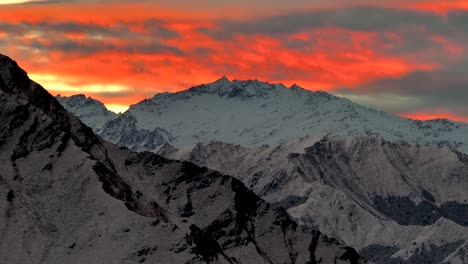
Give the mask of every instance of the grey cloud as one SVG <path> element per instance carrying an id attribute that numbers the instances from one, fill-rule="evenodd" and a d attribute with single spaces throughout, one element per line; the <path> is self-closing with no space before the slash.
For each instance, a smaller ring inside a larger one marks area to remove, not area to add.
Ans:
<path id="1" fill-rule="evenodd" d="M 149 19 L 142 22 L 142 24 L 143 28 L 151 34 L 156 34 L 161 36 L 165 38 L 179 38 L 180 36 L 178 32 L 172 30 L 167 28 L 166 25 L 166 21 L 158 19 Z"/>
<path id="2" fill-rule="evenodd" d="M 333 9 L 297 12 L 245 20 L 218 20 L 216 29 L 206 28 L 199 28 L 200 32 L 215 39 L 223 41 L 228 40 L 233 40 L 236 35 L 263 35 L 280 39 L 284 47 L 310 53 L 321 48 L 325 52 L 331 47 L 320 47 L 317 43 L 321 40 L 333 41 L 337 43 L 352 44 L 352 37 L 346 30 L 352 31 L 371 32 L 378 37 L 374 43 L 361 42 L 360 45 L 369 45 L 367 48 L 385 53 L 389 55 L 396 55 L 411 56 L 411 59 L 427 63 L 433 63 L 447 60 L 447 54 L 443 43 L 435 41 L 433 37 L 441 37 L 456 45 L 467 48 L 468 38 L 468 11 L 462 11 L 451 12 L 446 16 L 441 16 L 431 12 L 426 12 L 400 9 L 369 7 L 362 6 L 342 9 Z M 327 28 L 325 27 L 338 28 L 345 30 L 339 34 L 323 36 L 319 35 L 312 35 L 310 40 L 292 40 L 285 36 L 296 33 L 318 29 Z M 398 41 L 390 38 L 389 33 L 394 33 L 401 39 Z"/>
<path id="3" fill-rule="evenodd" d="M 27 46 L 27 48 L 34 49 L 44 52 L 56 51 L 86 54 L 97 53 L 104 51 L 120 51 L 128 53 L 153 54 L 158 53 L 168 53 L 181 56 L 185 53 L 176 47 L 164 44 L 166 38 L 176 37 L 177 33 L 165 28 L 162 23 L 157 24 L 151 21 L 144 25 L 151 31 L 142 33 L 131 31 L 128 25 L 121 23 L 111 27 L 106 27 L 93 24 L 83 24 L 72 22 L 40 22 L 33 24 L 27 22 L 17 23 L 0 22 L 0 31 L 5 32 L 8 37 L 9 45 L 14 46 Z M 66 33 L 82 33 L 88 36 L 84 41 L 71 40 Z M 128 42 L 125 44 L 115 44 L 111 39 L 118 39 Z M 24 37 L 30 33 L 29 40 L 25 42 Z M 50 40 L 50 43 L 42 40 Z M 159 32 L 162 34 L 155 34 Z"/>
<path id="4" fill-rule="evenodd" d="M 176 47 L 166 45 L 155 42 L 151 43 L 143 44 L 134 44 L 127 46 L 123 49 L 125 50 L 123 51 L 130 52 L 137 54 L 146 54 L 165 53 L 170 53 L 176 55 L 183 56 L 184 52 L 178 48 Z"/>
<path id="5" fill-rule="evenodd" d="M 467 11 L 463 11 L 457 10 L 458 11 L 453 11 L 449 12 L 448 17 L 447 15 L 447 20 L 450 25 L 457 27 L 457 29 L 466 31 L 466 29 L 468 26 L 468 13 Z"/>
<path id="6" fill-rule="evenodd" d="M 332 26 L 350 30 L 365 31 L 376 31 L 396 29 L 410 30 L 413 27 L 421 26 L 433 32 L 444 34 L 452 33 L 453 29 L 451 23 L 460 23 L 460 19 L 447 20 L 442 17 L 430 12 L 419 12 L 407 10 L 370 7 L 356 7 L 344 9 L 311 11 L 291 13 L 282 15 L 271 16 L 254 20 L 240 21 L 229 20 L 219 21 L 219 30 L 215 31 L 211 31 L 206 29 L 201 29 L 202 32 L 206 33 L 218 38 L 230 38 L 235 34 L 264 34 L 268 35 L 287 34 L 315 28 L 319 28 L 327 26 Z"/>
<path id="7" fill-rule="evenodd" d="M 167 28 L 165 24 L 161 22 L 157 22 L 153 19 L 140 22 L 147 32 L 147 35 L 140 32 L 135 32 L 130 29 L 130 26 L 135 25 L 135 23 L 128 23 L 121 22 L 111 26 L 106 26 L 90 23 L 64 22 L 53 22 L 43 21 L 36 23 L 23 22 L 17 23 L 0 22 L 0 30 L 14 34 L 24 34 L 31 31 L 47 33 L 47 34 L 54 33 L 82 33 L 90 35 L 98 35 L 104 37 L 111 37 L 127 39 L 134 38 L 161 38 L 166 39 L 179 37 L 177 32 Z"/>
<path id="8" fill-rule="evenodd" d="M 116 49 L 113 45 L 109 43 L 102 43 L 89 44 L 79 43 L 71 40 L 65 39 L 61 39 L 50 44 L 45 44 L 42 42 L 36 40 L 31 42 L 28 46 L 35 49 L 39 50 L 43 52 L 58 51 L 66 53 L 75 53 L 79 52 L 79 53 L 84 55 L 102 52 L 103 51 Z"/>
<path id="9" fill-rule="evenodd" d="M 44 52 L 57 51 L 68 53 L 78 53 L 84 55 L 109 51 L 122 52 L 126 54 L 151 54 L 168 53 L 181 56 L 185 53 L 178 48 L 157 43 L 151 43 L 143 44 L 137 43 L 123 46 L 119 46 L 114 44 L 102 41 L 89 43 L 82 43 L 67 39 L 60 39 L 48 44 L 33 40 L 29 46 Z"/>
<path id="10" fill-rule="evenodd" d="M 212 49 L 205 47 L 197 47 L 191 52 L 194 54 L 201 57 L 207 57 L 212 55 L 216 53 L 216 51 Z"/>
<path id="11" fill-rule="evenodd" d="M 353 98 L 364 103 L 374 107 L 384 108 L 383 110 L 394 112 L 410 112 L 427 111 L 437 109 L 445 109 L 455 114 L 462 116 L 468 116 L 468 76 L 465 71 L 468 67 L 468 58 L 464 58 L 459 62 L 441 69 L 432 71 L 422 71 L 412 72 L 400 78 L 395 78 L 379 79 L 367 84 L 349 89 L 337 89 L 335 93 Z M 387 101 L 391 98 L 409 99 L 403 100 L 399 103 Z"/>

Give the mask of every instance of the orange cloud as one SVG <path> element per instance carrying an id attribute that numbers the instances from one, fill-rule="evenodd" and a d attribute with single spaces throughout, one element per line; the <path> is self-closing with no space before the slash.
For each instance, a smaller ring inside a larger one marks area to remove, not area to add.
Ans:
<path id="1" fill-rule="evenodd" d="M 402 57 L 387 55 L 383 52 L 370 48 L 379 45 L 379 40 L 371 33 L 350 32 L 345 30 L 324 28 L 308 33 L 304 31 L 298 41 L 305 41 L 300 49 L 291 48 L 281 40 L 266 36 L 258 35 L 251 36 L 239 35 L 230 40 L 216 40 L 188 27 L 181 27 L 178 31 L 180 38 L 165 41 L 166 44 L 181 50 L 185 55 L 180 55 L 163 52 L 152 54 L 142 54 L 137 51 L 101 50 L 95 53 L 85 54 L 55 50 L 44 54 L 32 52 L 32 57 L 23 58 L 21 50 L 12 49 L 11 52 L 18 53 L 18 58 L 28 71 L 37 76 L 56 76 L 51 80 L 44 79 L 46 84 L 60 81 L 78 90 L 102 87 L 102 93 L 109 96 L 99 96 L 96 91 L 83 91 L 101 99 L 108 104 L 128 104 L 135 103 L 135 99 L 139 99 L 160 91 L 175 91 L 185 89 L 193 85 L 210 82 L 222 75 L 226 75 L 233 79 L 251 79 L 256 78 L 291 85 L 295 82 L 312 89 L 329 90 L 335 87 L 355 86 L 380 78 L 398 77 L 415 70 L 434 69 L 437 65 L 423 62 L 409 61 Z M 93 41 L 79 33 L 67 33 L 69 38 L 81 46 Z M 128 87 L 128 91 L 112 91 L 107 84 L 117 84 Z M 345 43 L 335 38 L 345 34 L 349 34 L 349 41 Z M 53 91 L 57 93 L 75 92 L 70 89 L 60 91 L 60 87 L 54 86 Z M 118 46 L 122 44 L 107 38 L 106 43 Z M 120 99 L 111 94 L 124 92 L 128 93 Z M 130 41 L 123 46 L 138 45 Z M 298 39 L 297 34 L 285 38 Z M 129 94 L 140 94 L 134 98 Z M 309 43 L 307 38 L 315 39 Z M 43 41 L 54 41 L 49 38 Z M 121 43 L 127 40 L 116 40 Z"/>
<path id="2" fill-rule="evenodd" d="M 201 21 L 212 20 L 222 18 L 242 18 L 247 16 L 245 10 L 238 8 L 233 8 L 218 9 L 216 13 L 211 10 L 199 10 L 195 11 L 184 8 L 179 8 L 163 6 L 159 4 L 146 2 L 142 3 L 134 2 L 128 3 L 58 3 L 31 5 L 6 5 L 1 7 L 0 12 L 0 17 L 5 21 L 13 21 L 20 22 L 25 21 L 32 22 L 36 22 L 48 20 L 57 21 L 74 21 L 86 23 L 92 22 L 104 25 L 109 25 L 117 21 L 128 21 L 143 20 L 151 18 L 168 19 L 176 21 Z"/>
<path id="3" fill-rule="evenodd" d="M 94 3 L 80 4 L 69 4 L 2 6 L 0 16 L 4 24 L 0 24 L 0 48 L 16 59 L 40 82 L 54 94 L 70 95 L 80 92 L 98 99 L 109 105 L 124 107 L 163 91 L 177 91 L 202 83 L 208 83 L 224 75 L 232 79 L 259 79 L 291 85 L 295 83 L 311 89 L 332 90 L 345 87 L 357 89 L 362 85 L 379 79 L 398 78 L 415 71 L 430 71 L 444 66 L 446 62 L 464 55 L 464 46 L 456 41 L 432 32 L 420 25 L 414 25 L 385 29 L 368 27 L 361 30 L 358 23 L 356 28 L 325 24 L 295 31 L 268 32 L 269 28 L 259 32 L 223 32 L 222 22 L 228 17 L 241 21 L 248 21 L 250 15 L 237 9 L 219 12 L 169 8 L 145 3 L 98 4 Z M 419 3 L 405 8 L 436 11 L 466 8 L 465 1 L 437 3 Z M 413 43 L 407 38 L 417 35 Z M 444 55 L 436 59 L 434 55 Z"/>
<path id="4" fill-rule="evenodd" d="M 410 5 L 410 7 L 414 8 L 418 10 L 423 10 L 432 11 L 442 15 L 448 14 L 446 13 L 453 10 L 468 10 L 468 1 L 464 0 L 453 0 L 451 1 L 442 1 L 426 2 L 422 2 Z"/>

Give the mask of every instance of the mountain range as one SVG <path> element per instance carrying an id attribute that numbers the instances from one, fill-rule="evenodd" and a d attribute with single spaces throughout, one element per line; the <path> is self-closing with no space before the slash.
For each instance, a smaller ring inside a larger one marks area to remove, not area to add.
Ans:
<path id="1" fill-rule="evenodd" d="M 230 81 L 224 77 L 214 82 L 198 86 L 176 93 L 163 93 L 133 105 L 123 114 L 111 116 L 101 103 L 82 95 L 57 98 L 63 105 L 96 131 L 103 138 L 136 151 L 151 151 L 170 159 L 189 161 L 235 177 L 268 202 L 285 208 L 296 221 L 306 226 L 320 230 L 331 237 L 335 237 L 358 250 L 360 254 L 377 263 L 468 263 L 468 158 L 468 125 L 443 119 L 427 121 L 416 121 L 361 106 L 351 101 L 322 92 L 313 92 L 294 85 L 288 88 L 281 84 L 270 84 L 256 80 L 242 81 Z M 93 125 L 100 116 L 108 116 L 98 127 Z M 87 101 L 96 107 L 77 107 Z"/>
<path id="2" fill-rule="evenodd" d="M 295 222 L 282 207 L 267 202 L 251 191 L 238 179 L 186 161 L 170 160 L 150 152 L 138 153 L 103 140 L 77 118 L 64 109 L 60 103 L 38 84 L 30 80 L 25 72 L 10 58 L 0 54 L 0 192 L 4 195 L 0 202 L 0 263 L 257 263 L 367 263 L 356 251 L 337 240 L 326 236 L 317 230 Z"/>
<path id="3" fill-rule="evenodd" d="M 300 223 L 316 228 L 331 236 L 339 238 L 347 244 L 357 249 L 361 254 L 378 263 L 465 263 L 468 237 L 468 156 L 447 148 L 404 145 L 388 142 L 378 138 L 357 137 L 344 139 L 324 139 L 314 143 L 308 138 L 273 147 L 265 146 L 250 148 L 220 142 L 200 143 L 194 146 L 177 149 L 169 145 L 162 146 L 155 152 L 169 158 L 187 160 L 234 176 L 267 201 L 282 206 Z"/>
<path id="4" fill-rule="evenodd" d="M 360 136 L 381 137 L 390 142 L 426 145 L 447 146 L 468 154 L 468 124 L 460 123 L 442 119 L 427 121 L 415 121 L 365 107 L 344 98 L 337 97 L 324 92 L 313 92 L 294 85 L 288 88 L 281 84 L 271 84 L 257 80 L 239 81 L 230 81 L 224 77 L 212 83 L 196 86 L 184 91 L 173 93 L 162 93 L 131 106 L 128 111 L 120 115 L 111 114 L 99 101 L 81 95 L 57 98 L 64 106 L 92 128 L 102 137 L 114 143 L 136 150 L 152 150 L 158 146 L 167 143 L 177 147 L 181 147 L 202 142 L 217 141 L 251 147 L 266 145 L 276 145 L 307 136 L 337 138 Z"/>

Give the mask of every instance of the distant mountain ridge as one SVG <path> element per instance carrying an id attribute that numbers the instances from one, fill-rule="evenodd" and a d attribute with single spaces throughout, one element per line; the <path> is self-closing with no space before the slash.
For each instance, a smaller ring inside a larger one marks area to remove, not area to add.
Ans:
<path id="1" fill-rule="evenodd" d="M 339 138 L 359 136 L 381 137 L 391 142 L 402 142 L 421 145 L 447 146 L 468 154 L 468 124 L 460 123 L 442 119 L 427 121 L 416 121 L 361 106 L 346 99 L 334 96 L 325 92 L 314 92 L 295 85 L 288 88 L 281 84 L 272 84 L 256 80 L 240 81 L 230 81 L 224 77 L 212 83 L 196 86 L 184 91 L 173 93 L 162 93 L 131 106 L 129 110 L 102 126 L 93 126 L 93 119 L 88 119 L 85 108 L 67 107 L 68 98 L 59 99 L 67 108 L 79 117 L 103 137 L 115 143 L 137 150 L 151 150 L 161 144 L 166 143 L 181 147 L 202 142 L 218 141 L 245 146 L 276 145 L 305 136 Z M 134 136 L 137 133 L 141 134 L 137 141 Z"/>
<path id="2" fill-rule="evenodd" d="M 396 144 L 374 138 L 357 137 L 344 139 L 326 139 L 303 138 L 277 146 L 263 146 L 252 148 L 218 142 L 202 143 L 177 149 L 169 145 L 159 147 L 155 152 L 169 158 L 185 160 L 235 176 L 261 197 L 272 203 L 281 205 L 298 221 L 307 225 L 317 227 L 327 234 L 339 238 L 360 251 L 363 255 L 380 264 L 449 263 L 466 263 L 468 259 L 465 249 L 468 245 L 468 161 L 467 155 L 446 148 Z"/>
<path id="3" fill-rule="evenodd" d="M 100 132 L 106 123 L 117 118 L 118 115 L 108 110 L 103 103 L 90 97 L 86 97 L 84 94 L 79 94 L 68 97 L 62 97 L 61 95 L 57 95 L 55 98 L 69 111 L 73 113 L 79 113 L 79 118 L 89 126 L 93 128 L 96 133 Z"/>

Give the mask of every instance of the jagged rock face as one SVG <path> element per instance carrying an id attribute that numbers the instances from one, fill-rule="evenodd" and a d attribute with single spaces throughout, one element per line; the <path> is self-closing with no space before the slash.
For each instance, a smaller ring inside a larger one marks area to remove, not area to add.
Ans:
<path id="1" fill-rule="evenodd" d="M 159 147 L 156 152 L 168 157 L 187 160 L 237 177 L 258 194 L 270 202 L 283 206 L 299 222 L 316 227 L 328 234 L 339 238 L 379 263 L 454 263 L 466 257 L 462 246 L 468 239 L 468 171 L 468 156 L 446 148 L 429 147 L 395 144 L 376 138 L 353 138 L 341 140 L 305 138 L 274 147 L 263 146 L 251 149 L 219 142 L 199 144 L 178 150 L 170 146 Z"/>
<path id="2" fill-rule="evenodd" d="M 157 128 L 162 129 L 174 138 L 168 142 L 178 148 L 202 142 L 218 141 L 250 147 L 265 145 L 275 145 L 306 136 L 340 138 L 354 136 L 382 137 L 391 142 L 406 142 L 411 144 L 445 146 L 457 149 L 468 154 L 468 125 L 444 120 L 435 120 L 426 122 L 414 121 L 364 107 L 345 99 L 333 96 L 324 92 L 312 92 L 295 85 L 289 88 L 281 84 L 271 84 L 255 80 L 245 81 L 231 81 L 223 78 L 213 83 L 197 86 L 181 92 L 159 94 L 152 98 L 131 106 L 129 110 L 123 114 L 125 118 L 107 122 L 106 128 L 110 134 L 115 134 L 122 125 L 123 120 L 135 118 L 137 122 L 127 125 L 136 131 L 153 131 Z M 123 144 L 130 147 L 135 145 L 135 142 L 117 142 L 110 139 L 115 143 Z M 145 150 L 151 151 L 151 143 Z M 148 140 L 144 136 L 143 141 Z"/>
<path id="3" fill-rule="evenodd" d="M 118 118 L 105 124 L 100 134 L 100 136 L 107 140 L 120 146 L 124 146 L 135 151 L 144 151 L 150 149 L 154 149 L 164 144 L 170 143 L 173 139 L 172 135 L 163 129 L 157 127 L 151 131 L 143 129 L 136 129 L 136 118 L 130 114 L 118 116 Z"/>
<path id="4" fill-rule="evenodd" d="M 124 146 L 135 151 L 142 151 L 155 149 L 157 147 L 172 142 L 173 136 L 163 129 L 157 127 L 150 131 L 145 129 L 137 129 L 137 120 L 132 114 L 123 115 L 119 115 L 107 110 L 104 104 L 99 101 L 84 95 L 76 95 L 68 97 L 63 97 L 59 95 L 55 97 L 65 108 L 76 116 L 87 125 L 92 128 L 95 133 L 107 140 L 120 146 Z"/>
<path id="5" fill-rule="evenodd" d="M 455 263 L 459 264 L 464 263 L 468 263 L 468 241 L 467 241 L 455 251 L 451 254 L 445 260 L 446 263 Z"/>
<path id="6" fill-rule="evenodd" d="M 98 134 L 100 133 L 106 123 L 117 118 L 118 115 L 108 110 L 103 103 L 97 100 L 91 98 L 81 94 L 68 97 L 58 95 L 56 98 L 68 111 L 72 113 L 79 118 L 83 122 L 92 128 Z"/>
<path id="7" fill-rule="evenodd" d="M 303 171 L 304 175 L 318 175 L 321 181 L 329 186 L 347 191 L 349 195 L 361 200 L 365 199 L 367 204 L 371 205 L 383 214 L 402 225 L 427 225 L 432 224 L 442 217 L 449 219 L 463 226 L 468 226 L 468 156 L 458 153 L 446 148 L 420 147 L 412 145 L 400 145 L 386 142 L 381 140 L 365 138 L 356 138 L 348 140 L 322 140 L 306 150 L 306 154 L 293 159 L 297 166 Z"/>
<path id="8" fill-rule="evenodd" d="M 0 193 L 5 194 L 0 201 L 0 263 L 254 263 L 366 263 L 354 250 L 309 228 L 296 224 L 283 209 L 269 204 L 247 189 L 239 180 L 187 162 L 172 161 L 150 153 L 135 153 L 103 141 L 95 135 L 75 117 L 67 113 L 57 101 L 38 85 L 30 81 L 25 73 L 9 58 L 0 55 Z"/>
<path id="9" fill-rule="evenodd" d="M 468 218 L 466 171 L 466 156 L 445 147 L 468 153 L 468 125 L 445 120 L 415 121 L 395 116 L 360 106 L 348 100 L 322 92 L 307 91 L 295 85 L 289 88 L 279 84 L 271 84 L 258 81 L 233 81 L 223 78 L 213 83 L 197 86 L 181 92 L 159 94 L 130 107 L 129 111 L 108 122 L 100 135 L 113 142 L 138 151 L 150 150 L 174 159 L 184 159 L 235 176 L 261 197 L 287 209 L 297 220 L 341 239 L 382 263 L 402 262 L 411 263 L 424 262 L 429 258 L 441 262 L 453 252 L 464 252 L 460 247 L 467 238 L 466 222 Z M 315 144 L 317 140 L 326 135 L 333 140 Z M 373 139 L 338 140 L 344 138 L 365 136 Z M 434 147 L 426 148 L 405 145 L 406 143 Z M 452 259 L 463 259 L 464 255 Z"/>

